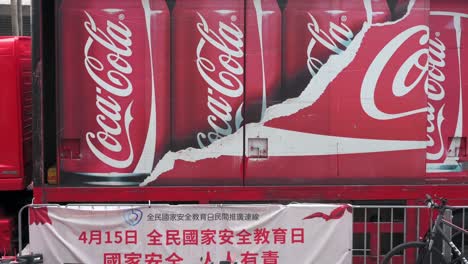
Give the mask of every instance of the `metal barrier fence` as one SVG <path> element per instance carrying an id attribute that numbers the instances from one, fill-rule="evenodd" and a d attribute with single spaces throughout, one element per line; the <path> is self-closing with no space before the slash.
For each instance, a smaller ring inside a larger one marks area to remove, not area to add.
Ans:
<path id="1" fill-rule="evenodd" d="M 412 241 L 422 240 L 428 231 L 437 212 L 426 207 L 401 205 L 392 206 L 372 205 L 353 205 L 353 264 L 379 264 L 382 260 L 386 253 L 399 244 Z M 444 219 L 449 219 L 454 224 L 464 229 L 468 229 L 468 206 L 451 206 L 456 209 L 447 213 Z M 459 232 L 452 234 L 450 227 L 444 227 L 444 231 L 461 251 L 463 255 L 468 252 L 468 235 Z M 36 207 L 46 206 L 51 207 L 60 207 L 63 205 L 53 204 L 42 205 L 37 204 L 24 206 L 20 211 L 18 217 L 19 245 L 20 255 L 23 248 L 22 233 L 22 222 L 24 217 L 23 212 L 31 206 Z M 414 264 L 418 252 L 411 251 L 391 260 L 393 264 Z M 440 239 L 435 239 L 434 246 L 439 248 L 447 259 L 451 258 L 451 248 Z M 140 206 L 143 204 L 119 204 L 115 206 L 122 207 Z M 437 264 L 441 262 L 431 257 L 430 264 Z M 80 204 L 80 206 L 98 206 L 98 204 L 90 204 L 88 205 Z"/>
<path id="2" fill-rule="evenodd" d="M 420 206 L 359 206 L 355 205 L 353 208 L 353 264 L 379 264 L 387 252 L 394 247 L 405 242 L 415 241 L 423 239 L 428 231 L 437 212 L 426 207 Z M 468 206 L 456 206 L 453 212 L 449 211 L 445 216 L 445 219 L 450 219 L 452 223 L 464 229 L 468 226 Z M 456 246 L 464 253 L 468 253 L 468 236 L 462 233 L 453 233 L 449 227 L 444 227 L 444 232 L 451 237 Z M 414 264 L 418 252 L 411 251 L 393 259 L 393 264 Z M 436 238 L 434 244 L 443 254 L 445 259 L 451 259 L 451 248 L 439 238 Z M 434 257 L 431 257 L 430 262 L 436 264 L 441 262 Z"/>

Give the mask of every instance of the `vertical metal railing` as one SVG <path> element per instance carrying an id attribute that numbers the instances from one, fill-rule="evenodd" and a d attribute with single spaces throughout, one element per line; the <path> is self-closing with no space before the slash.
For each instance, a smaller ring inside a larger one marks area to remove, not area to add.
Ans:
<path id="1" fill-rule="evenodd" d="M 391 211 L 390 216 L 390 222 L 391 220 L 390 225 L 390 247 L 393 247 L 393 235 L 392 235 L 394 232 L 393 228 L 394 218 L 393 214 L 394 212 L 394 208 L 391 208 L 390 211 Z M 393 264 L 392 262 L 391 264 Z"/>
<path id="2" fill-rule="evenodd" d="M 377 235 L 376 233 L 377 239 L 377 258 L 379 261 L 380 257 L 380 209 L 382 208 L 377 208 Z"/>
<path id="3" fill-rule="evenodd" d="M 445 243 L 443 243 L 442 246 L 442 251 L 445 261 L 450 262 L 451 256 L 451 252 L 452 250 L 450 246 Z M 444 233 L 448 235 L 448 237 L 452 237 L 452 230 L 450 226 L 443 226 Z M 447 221 L 452 221 L 452 213 L 449 209 L 448 211 L 446 211 L 444 215 L 444 219 L 449 220 Z"/>
<path id="4" fill-rule="evenodd" d="M 367 261 L 367 208 L 364 208 L 364 239 L 364 262 L 365 264 L 367 263 L 366 259 Z"/>
<path id="5" fill-rule="evenodd" d="M 408 219 L 407 209 L 405 208 L 403 212 L 403 239 L 406 243 L 408 236 L 406 232 L 407 221 Z M 403 263 L 406 264 L 406 260 L 408 256 L 406 255 L 406 251 L 403 251 Z M 393 237 L 393 234 L 389 234 L 392 235 Z"/>
<path id="6" fill-rule="evenodd" d="M 394 247 L 402 243 L 424 239 L 424 237 L 432 225 L 433 219 L 436 216 L 431 209 L 421 206 L 407 206 L 403 205 L 393 206 L 363 205 L 353 205 L 354 219 L 353 260 L 353 264 L 376 264 L 381 262 L 386 253 Z M 451 219 L 454 224 L 464 229 L 468 226 L 466 215 L 466 211 L 468 211 L 468 206 L 456 206 L 452 216 L 445 217 Z M 446 234 L 450 236 L 453 234 L 453 241 L 463 254 L 467 253 L 465 249 L 468 245 L 467 235 L 460 232 L 452 232 L 450 228 L 446 228 Z M 391 264 L 410 264 L 414 262 L 418 256 L 416 250 L 405 252 L 392 260 Z M 441 238 L 435 238 L 434 246 L 439 248 L 440 252 L 445 252 L 444 258 L 451 259 L 452 257 L 450 248 L 442 242 Z M 430 263 L 435 263 L 440 262 L 435 257 L 431 256 Z"/>
<path id="7" fill-rule="evenodd" d="M 464 220 L 466 219 L 465 216 L 466 211 L 464 208 L 462 211 L 462 228 L 466 230 L 466 225 Z M 462 235 L 461 244 L 462 246 L 463 244 L 462 253 L 466 252 L 465 251 L 465 235 Z"/>
<path id="8" fill-rule="evenodd" d="M 416 224 L 417 222 L 416 229 L 416 239 L 420 240 L 421 238 L 420 227 L 421 219 L 420 215 L 421 211 L 421 208 L 417 208 L 416 211 L 417 209 L 416 218 Z M 416 257 L 417 259 L 419 255 L 418 253 L 420 252 L 416 252 Z"/>

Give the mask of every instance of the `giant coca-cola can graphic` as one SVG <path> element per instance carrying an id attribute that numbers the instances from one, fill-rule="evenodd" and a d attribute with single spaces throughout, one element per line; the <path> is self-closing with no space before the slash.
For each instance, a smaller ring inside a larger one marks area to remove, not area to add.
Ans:
<path id="1" fill-rule="evenodd" d="M 63 1 L 57 4 L 58 68 L 60 138 L 59 143 L 60 180 L 61 184 L 130 185 L 137 184 L 152 171 L 154 164 L 166 151 L 169 140 L 170 119 L 169 98 L 170 41 L 169 12 L 164 0 L 124 1 L 86 1 Z"/>
<path id="2" fill-rule="evenodd" d="M 391 20 L 391 14 L 386 0 L 331 1 L 313 0 L 289 0 L 283 12 L 284 23 L 283 28 L 283 81 L 282 94 L 284 98 L 298 97 L 311 80 L 328 60 L 330 56 L 341 54 L 350 44 L 365 22 L 372 23 L 379 23 Z"/>
<path id="3" fill-rule="evenodd" d="M 144 182 L 157 185 L 237 185 L 242 184 L 243 177 L 244 143 L 244 123 L 259 122 L 268 107 L 276 102 L 281 83 L 281 12 L 276 0 L 239 0 L 219 1 L 213 0 L 195 1 L 175 1 L 172 17 L 172 70 L 172 127 L 173 151 L 156 168 L 151 178 Z M 229 153 L 223 152 L 229 147 Z M 172 164 L 177 158 L 181 160 Z"/>
<path id="4" fill-rule="evenodd" d="M 429 72 L 426 89 L 428 100 L 428 114 L 427 137 L 428 141 L 427 152 L 427 168 L 428 176 L 434 180 L 449 178 L 453 180 L 457 178 L 464 181 L 468 168 L 466 164 L 466 141 L 468 118 L 465 111 L 468 97 L 466 70 L 463 63 L 468 60 L 468 53 L 466 49 L 468 42 L 465 31 L 468 27 L 468 2 L 464 1 L 450 0 L 452 1 L 431 1 L 430 27 L 431 31 L 429 55 Z"/>
<path id="5" fill-rule="evenodd" d="M 364 24 L 361 33 L 356 35 L 345 50 L 331 58 L 323 65 L 300 95 L 274 107 L 274 111 L 267 111 L 264 123 L 247 127 L 245 137 L 249 140 L 258 142 L 257 146 L 262 147 L 265 154 L 261 157 L 249 149 L 245 162 L 245 185 L 278 184 L 283 185 L 324 184 L 383 184 L 409 182 L 423 182 L 425 173 L 427 100 L 425 91 L 426 79 L 428 75 L 429 29 L 427 22 L 429 11 L 424 5 L 426 1 L 416 0 L 423 8 L 410 8 L 410 14 L 397 23 L 385 23 L 378 25 Z"/>
<path id="6" fill-rule="evenodd" d="M 244 0 L 217 1 L 213 0 L 185 0 L 176 2 L 173 12 L 173 71 L 172 106 L 173 141 L 175 149 L 181 149 L 189 147 L 203 148 L 218 140 L 239 130 L 243 124 L 243 119 L 245 88 L 245 33 Z M 242 145 L 239 145 L 239 155 L 242 155 Z"/>

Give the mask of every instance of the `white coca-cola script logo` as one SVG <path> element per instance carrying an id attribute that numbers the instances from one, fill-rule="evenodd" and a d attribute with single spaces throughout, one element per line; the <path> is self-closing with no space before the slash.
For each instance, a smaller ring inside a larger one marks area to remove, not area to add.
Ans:
<path id="1" fill-rule="evenodd" d="M 127 76 L 133 72 L 132 67 L 126 59 L 132 55 L 131 47 L 132 43 L 131 37 L 133 32 L 121 21 L 117 23 L 108 20 L 106 24 L 106 32 L 98 28 L 94 20 L 90 14 L 85 11 L 88 21 L 84 22 L 84 26 L 89 35 L 84 48 L 84 64 L 88 74 L 95 83 L 96 95 L 96 106 L 100 113 L 96 117 L 96 121 L 99 127 L 98 131 L 90 131 L 86 132 L 86 140 L 90 149 L 97 158 L 106 164 L 115 168 L 125 168 L 131 165 L 134 157 L 132 144 L 130 139 L 129 128 L 133 118 L 131 115 L 132 100 L 127 106 L 121 106 L 117 99 L 120 97 L 127 97 L 132 95 L 133 87 Z M 89 54 L 93 44 L 96 44 L 105 48 L 108 52 L 105 60 L 113 68 L 106 71 L 104 65 L 99 59 Z M 122 137 L 122 132 L 127 133 L 123 135 L 129 147 L 128 154 L 117 156 L 127 156 L 123 159 L 111 158 L 112 154 L 122 153 L 123 148 L 121 142 L 117 139 Z M 121 110 L 125 112 L 122 120 Z M 119 18 L 125 18 L 121 14 Z M 122 131 L 122 125 L 126 128 Z"/>
<path id="2" fill-rule="evenodd" d="M 321 29 L 317 21 L 312 14 L 308 13 L 308 14 L 312 22 L 307 24 L 308 29 L 312 36 L 307 48 L 307 63 L 308 69 L 313 78 L 318 71 L 323 65 L 327 61 L 322 61 L 314 56 L 314 47 L 318 44 L 320 44 L 331 51 L 332 53 L 339 54 L 343 52 L 349 45 L 354 37 L 354 34 L 350 28 L 346 24 L 342 22 L 338 25 L 332 22 L 330 22 L 329 32 L 328 33 Z"/>
<path id="3" fill-rule="evenodd" d="M 364 77 L 361 89 L 361 104 L 365 112 L 372 118 L 380 120 L 388 120 L 395 119 L 426 112 L 427 107 L 396 113 L 388 113 L 378 108 L 375 99 L 375 94 L 378 80 L 387 66 L 398 69 L 392 84 L 392 91 L 394 96 L 399 97 L 403 97 L 419 85 L 423 80 L 424 82 L 428 67 L 428 50 L 426 46 L 429 40 L 429 28 L 424 25 L 419 25 L 407 29 L 399 34 L 393 39 L 387 43 L 383 49 L 379 52 L 369 67 Z M 400 67 L 388 64 L 390 60 L 399 49 L 412 37 L 423 32 L 419 40 L 419 49 L 407 58 Z M 418 72 L 417 77 L 413 80 L 407 80 L 410 72 Z M 420 62 L 424 62 L 423 66 Z"/>
<path id="4" fill-rule="evenodd" d="M 444 120 L 443 112 L 445 105 L 444 103 L 438 110 L 433 104 L 438 101 L 443 101 L 445 97 L 445 91 L 442 84 L 445 80 L 445 76 L 442 70 L 446 65 L 445 62 L 445 53 L 446 47 L 442 41 L 437 37 L 435 37 L 429 41 L 429 73 L 426 88 L 426 92 L 428 96 L 428 121 L 427 134 L 428 140 L 427 147 L 428 145 L 427 159 L 432 160 L 437 160 L 441 158 L 445 151 L 442 136 L 442 124 Z M 439 150 L 434 152 L 431 148 L 437 145 L 441 146 Z M 437 128 L 434 124 L 435 120 L 437 124 Z M 435 139 L 438 141 L 436 145 Z M 437 118 L 435 115 L 436 112 Z"/>
<path id="5" fill-rule="evenodd" d="M 209 25 L 202 15 L 198 12 L 201 22 L 197 23 L 197 28 L 201 36 L 196 52 L 197 58 L 196 62 L 198 71 L 208 85 L 207 94 L 207 105 L 211 113 L 207 118 L 208 123 L 213 130 L 207 134 L 200 132 L 196 135 L 199 147 L 202 148 L 223 137 L 231 134 L 240 127 L 243 120 L 242 113 L 242 104 L 237 108 L 234 124 L 229 123 L 233 120 L 232 113 L 232 107 L 225 97 L 236 98 L 242 97 L 244 92 L 244 87 L 241 79 L 244 73 L 244 69 L 239 61 L 244 56 L 243 47 L 244 43 L 242 30 L 234 24 L 235 19 L 228 25 L 219 21 L 219 26 L 218 33 L 210 29 Z M 214 63 L 208 58 L 203 56 L 202 52 L 206 44 L 211 45 L 219 50 L 218 60 L 223 69 L 217 69 Z M 217 73 L 218 80 L 213 79 L 209 74 Z M 208 139 L 209 143 L 202 141 Z"/>

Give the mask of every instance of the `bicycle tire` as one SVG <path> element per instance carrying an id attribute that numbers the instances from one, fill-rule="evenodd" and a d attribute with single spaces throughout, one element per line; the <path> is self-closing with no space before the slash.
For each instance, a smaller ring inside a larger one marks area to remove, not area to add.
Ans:
<path id="1" fill-rule="evenodd" d="M 431 263 L 444 264 L 448 264 L 451 262 L 446 262 L 444 258 L 442 257 L 441 253 L 435 250 L 431 250 L 428 254 L 426 251 L 426 247 L 427 243 L 419 241 L 412 241 L 414 242 L 409 242 L 401 244 L 391 249 L 385 256 L 381 263 L 384 264 L 391 264 L 391 259 L 395 256 L 401 256 L 400 252 L 405 251 L 409 249 L 415 249 L 418 253 L 418 257 L 415 264 L 430 264 L 430 256 L 432 252 L 439 260 L 444 262 L 438 262 L 434 261 Z M 397 263 L 396 261 L 393 263 Z"/>

